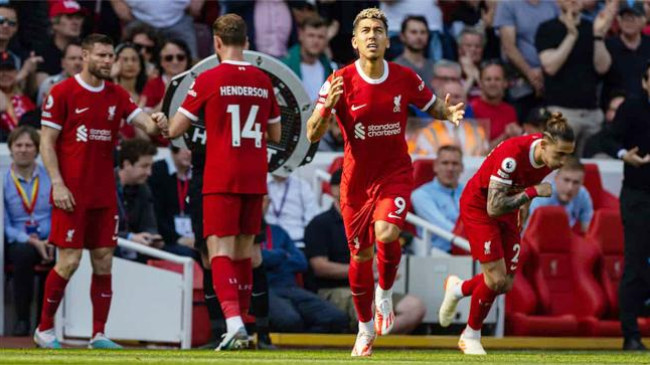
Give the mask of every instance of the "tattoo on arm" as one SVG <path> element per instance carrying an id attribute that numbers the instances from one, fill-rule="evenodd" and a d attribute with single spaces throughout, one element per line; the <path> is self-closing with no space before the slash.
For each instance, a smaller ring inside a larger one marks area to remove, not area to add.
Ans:
<path id="1" fill-rule="evenodd" d="M 319 112 L 316 111 L 312 117 L 308 120 L 307 127 L 307 132 L 308 140 L 313 143 L 321 139 L 327 130 L 329 124 L 332 120 L 333 116 L 329 116 L 328 118 L 324 118 L 319 115 L 315 115 Z"/>
<path id="2" fill-rule="evenodd" d="M 429 114 L 435 118 L 441 120 L 445 120 L 447 117 L 446 112 L 447 108 L 445 104 L 444 99 L 440 97 L 436 97 L 436 98 L 433 104 L 429 110 Z"/>
<path id="3" fill-rule="evenodd" d="M 513 195 L 511 195 L 513 188 L 508 185 L 493 181 L 490 181 L 488 190 L 487 207 L 488 216 L 495 217 L 514 211 L 526 203 L 530 200 L 526 194 L 523 191 Z"/>

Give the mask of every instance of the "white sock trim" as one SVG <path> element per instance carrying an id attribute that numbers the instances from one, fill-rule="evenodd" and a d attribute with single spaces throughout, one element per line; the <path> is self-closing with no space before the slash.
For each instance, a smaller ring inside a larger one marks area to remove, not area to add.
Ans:
<path id="1" fill-rule="evenodd" d="M 463 282 L 461 281 L 456 285 L 452 287 L 452 292 L 455 298 L 460 299 L 464 297 L 463 293 L 462 292 L 462 286 Z"/>
<path id="2" fill-rule="evenodd" d="M 239 316 L 235 316 L 226 319 L 227 331 L 228 333 L 232 333 L 237 332 L 241 327 L 245 327 L 242 318 Z"/>
<path id="3" fill-rule="evenodd" d="M 374 326 L 374 319 L 371 319 L 371 320 L 367 322 L 363 322 L 359 321 L 358 324 L 359 328 L 359 332 L 372 333 L 376 332 L 375 331 Z"/>
<path id="4" fill-rule="evenodd" d="M 476 330 L 472 329 L 469 325 L 467 325 L 464 331 L 464 337 L 467 338 L 472 339 L 476 339 L 480 340 L 481 336 L 481 330 Z"/>
<path id="5" fill-rule="evenodd" d="M 382 289 L 378 284 L 375 297 L 375 300 L 391 299 L 392 297 L 392 288 L 386 290 Z"/>

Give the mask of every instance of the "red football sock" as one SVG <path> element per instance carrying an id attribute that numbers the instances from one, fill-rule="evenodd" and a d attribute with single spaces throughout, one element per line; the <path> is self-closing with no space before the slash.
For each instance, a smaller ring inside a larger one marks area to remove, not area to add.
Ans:
<path id="1" fill-rule="evenodd" d="M 214 290 L 219 300 L 225 319 L 240 316 L 240 307 L 238 295 L 238 283 L 235 266 L 232 260 L 226 256 L 216 256 L 211 260 L 211 264 Z"/>
<path id="2" fill-rule="evenodd" d="M 469 313 L 468 323 L 469 327 L 477 331 L 481 329 L 483 322 L 489 311 L 498 293 L 487 286 L 484 281 L 481 281 L 475 288 L 471 298 L 470 315 Z"/>
<path id="3" fill-rule="evenodd" d="M 236 272 L 237 279 L 239 284 L 238 287 L 238 295 L 241 314 L 244 315 L 248 314 L 250 306 L 252 289 L 252 262 L 251 258 L 233 261 Z"/>
<path id="4" fill-rule="evenodd" d="M 48 275 L 45 284 L 43 296 L 43 301 L 40 324 L 39 325 L 39 331 L 43 331 L 48 330 L 54 327 L 54 317 L 64 293 L 68 280 L 59 275 L 53 268 Z"/>
<path id="5" fill-rule="evenodd" d="M 98 333 L 105 333 L 105 325 L 109 313 L 112 297 L 112 274 L 104 275 L 99 275 L 93 274 L 91 284 L 91 299 L 93 307 L 93 327 L 92 338 Z"/>
<path id="6" fill-rule="evenodd" d="M 386 243 L 377 241 L 377 265 L 379 277 L 378 284 L 382 289 L 387 290 L 391 289 L 394 283 L 401 257 L 401 247 L 399 241 L 395 239 L 395 241 Z"/>
<path id="7" fill-rule="evenodd" d="M 484 277 L 483 273 L 476 275 L 472 278 L 464 281 L 461 284 L 461 288 L 463 296 L 468 296 L 472 295 L 477 285 L 484 282 Z"/>
<path id="8" fill-rule="evenodd" d="M 358 262 L 353 259 L 350 260 L 349 275 L 350 289 L 351 289 L 353 301 L 359 321 L 364 322 L 369 322 L 373 317 L 372 308 L 372 304 L 374 293 L 374 280 L 372 267 L 373 263 L 371 259 L 364 262 Z"/>

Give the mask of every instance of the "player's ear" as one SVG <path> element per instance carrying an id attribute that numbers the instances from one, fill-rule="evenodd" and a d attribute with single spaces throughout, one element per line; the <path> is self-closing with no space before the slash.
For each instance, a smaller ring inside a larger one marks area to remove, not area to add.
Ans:
<path id="1" fill-rule="evenodd" d="M 220 39 L 217 35 L 213 36 L 213 44 L 215 52 L 219 49 L 220 49 Z"/>
<path id="2" fill-rule="evenodd" d="M 353 38 L 352 36 L 351 42 L 353 49 L 358 50 L 358 46 L 357 41 L 355 36 L 353 34 Z"/>
<path id="3" fill-rule="evenodd" d="M 248 37 L 246 37 L 246 42 L 245 40 L 244 48 L 242 49 L 246 50 L 249 50 L 250 48 L 250 43 Z"/>

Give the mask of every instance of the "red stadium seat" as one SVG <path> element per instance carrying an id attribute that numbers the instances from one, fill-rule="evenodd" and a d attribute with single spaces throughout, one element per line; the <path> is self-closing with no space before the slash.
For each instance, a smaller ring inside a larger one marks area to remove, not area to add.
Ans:
<path id="1" fill-rule="evenodd" d="M 338 156 L 340 157 L 335 158 L 330 165 L 327 170 L 328 174 L 333 174 L 335 171 L 343 167 L 343 156 Z M 321 186 L 322 192 L 327 194 L 331 194 L 331 191 L 329 181 L 325 181 L 327 182 L 323 182 Z"/>
<path id="2" fill-rule="evenodd" d="M 585 167 L 585 174 L 584 185 L 590 194 L 593 202 L 594 210 L 605 209 L 619 209 L 619 202 L 618 198 L 603 188 L 602 181 L 598 166 L 599 165 L 589 163 L 584 165 Z"/>
<path id="3" fill-rule="evenodd" d="M 466 236 L 464 226 L 460 219 L 458 219 L 454 228 L 452 232 L 453 233 L 458 236 L 465 238 L 467 238 L 467 234 Z M 451 254 L 457 256 L 467 256 L 472 254 L 470 252 L 458 247 L 454 245 L 452 245 L 452 247 Z"/>
<path id="4" fill-rule="evenodd" d="M 414 188 L 415 189 L 428 182 L 432 181 L 435 176 L 433 169 L 434 159 L 418 159 L 413 162 Z"/>

